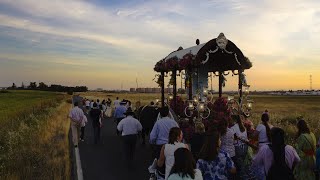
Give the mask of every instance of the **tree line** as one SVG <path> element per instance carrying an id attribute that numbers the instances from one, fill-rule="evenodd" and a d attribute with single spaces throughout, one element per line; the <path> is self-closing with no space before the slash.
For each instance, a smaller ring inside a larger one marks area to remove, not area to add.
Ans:
<path id="1" fill-rule="evenodd" d="M 13 85 L 7 88 L 9 90 L 20 90 L 18 89 L 25 90 L 25 89 L 32 90 L 38 90 L 47 91 L 64 92 L 84 92 L 88 91 L 88 87 L 84 86 L 80 86 L 72 87 L 60 85 L 54 84 L 50 85 L 50 86 L 44 83 L 45 82 L 40 82 L 38 85 L 36 82 L 30 82 L 29 85 L 25 85 L 23 82 L 20 87 L 17 87 L 15 83 L 11 84 Z"/>

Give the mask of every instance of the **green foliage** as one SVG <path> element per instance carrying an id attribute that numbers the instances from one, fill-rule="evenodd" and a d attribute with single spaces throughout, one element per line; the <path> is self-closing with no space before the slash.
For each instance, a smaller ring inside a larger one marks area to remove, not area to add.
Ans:
<path id="1" fill-rule="evenodd" d="M 1 91 L 0 89 L 0 93 L 9 93 L 9 91 L 7 90 L 2 89 Z"/>
<path id="2" fill-rule="evenodd" d="M 40 152 L 51 150 L 44 146 L 45 144 L 39 144 L 39 139 L 35 139 L 47 122 L 48 118 L 55 112 L 55 108 L 60 104 L 65 97 L 61 94 L 37 91 L 9 91 L 12 93 L 6 94 L 0 94 L 0 142 L 0 179 L 1 179 L 12 174 L 19 176 L 19 179 L 34 179 L 34 177 L 42 177 L 47 176 L 49 172 L 43 172 L 44 167 L 48 167 L 49 160 L 47 155 Z"/>

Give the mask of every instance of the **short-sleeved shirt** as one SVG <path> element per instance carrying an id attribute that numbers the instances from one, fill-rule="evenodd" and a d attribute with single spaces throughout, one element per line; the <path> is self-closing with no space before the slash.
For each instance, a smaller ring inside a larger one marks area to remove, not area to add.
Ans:
<path id="1" fill-rule="evenodd" d="M 243 140 L 248 140 L 247 136 L 247 132 L 246 130 L 242 132 L 241 132 L 240 128 L 238 124 L 234 124 L 236 125 L 232 126 L 232 128 L 236 135 Z M 242 141 L 238 140 L 236 140 L 234 144 L 236 146 L 238 146 L 244 144 Z"/>
<path id="2" fill-rule="evenodd" d="M 156 121 L 156 122 L 150 134 L 150 143 L 153 144 L 162 145 L 168 143 L 168 139 L 169 133 L 171 128 L 175 127 L 179 127 L 176 121 L 168 117 L 164 117 Z"/>
<path id="3" fill-rule="evenodd" d="M 225 151 L 220 151 L 217 157 L 212 161 L 206 161 L 202 159 L 199 159 L 197 162 L 197 168 L 200 169 L 201 172 L 204 180 L 227 180 L 228 171 L 234 168 L 234 163 L 228 154 L 229 153 L 223 152 Z"/>
<path id="4" fill-rule="evenodd" d="M 266 126 L 262 124 L 259 124 L 256 129 L 259 133 L 259 144 L 268 144 L 269 142 L 266 130 Z M 274 126 L 270 125 L 270 129 Z"/>
<path id="5" fill-rule="evenodd" d="M 263 166 L 266 173 L 268 172 L 273 162 L 273 153 L 269 146 L 270 145 L 263 145 L 259 150 L 255 157 L 253 159 L 252 164 L 258 166 Z M 286 145 L 285 150 L 285 157 L 286 163 L 291 170 L 294 163 L 294 162 L 298 162 L 300 161 L 300 157 L 298 155 L 296 151 L 292 146 L 288 145 Z"/>
<path id="6" fill-rule="evenodd" d="M 119 123 L 117 127 L 118 130 L 122 132 L 122 136 L 131 135 L 139 134 L 137 133 L 142 130 L 142 126 L 139 121 L 131 116 L 127 116 L 126 118 L 122 119 Z"/>
<path id="7" fill-rule="evenodd" d="M 86 107 L 89 107 L 90 105 L 90 101 L 88 99 L 85 103 Z"/>
<path id="8" fill-rule="evenodd" d="M 70 111 L 69 116 L 71 119 L 80 123 L 82 122 L 84 114 L 82 109 L 81 109 L 77 106 L 76 106 Z"/>

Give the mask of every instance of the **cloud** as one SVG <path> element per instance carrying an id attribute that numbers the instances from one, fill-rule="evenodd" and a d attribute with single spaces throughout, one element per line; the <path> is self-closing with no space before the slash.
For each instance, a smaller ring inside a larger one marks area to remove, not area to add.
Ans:
<path id="1" fill-rule="evenodd" d="M 0 6 L 11 11 L 0 10 L 0 26 L 17 30 L 10 33 L 1 31 L 0 36 L 14 39 L 19 47 L 10 46 L 0 50 L 1 53 L 10 51 L 12 57 L 14 53 L 20 54 L 19 60 L 33 61 L 26 55 L 31 53 L 32 57 L 44 57 L 49 64 L 56 64 L 57 68 L 62 66 L 82 68 L 93 64 L 99 69 L 101 64 L 108 67 L 118 69 L 124 68 L 131 72 L 144 68 L 147 74 L 152 76 L 153 72 L 152 68 L 156 61 L 164 57 L 179 46 L 187 47 L 195 45 L 195 39 L 199 38 L 202 43 L 216 37 L 221 31 L 240 48 L 254 63 L 253 71 L 266 67 L 277 71 L 283 68 L 289 67 L 288 72 L 293 73 L 290 69 L 301 72 L 320 66 L 316 60 L 319 56 L 320 26 L 319 14 L 320 4 L 318 0 L 298 1 L 293 3 L 289 0 L 278 1 L 274 0 L 267 0 L 257 1 L 243 0 L 239 1 L 233 0 L 222 1 L 222 0 L 196 2 L 191 0 L 161 1 L 144 1 L 124 2 L 110 6 L 97 5 L 90 1 L 71 0 L 67 1 L 59 0 L 54 1 L 22 0 L 17 1 L 1 0 Z M 0 46 L 4 47 L 6 42 L 1 42 Z M 23 45 L 27 48 L 19 48 Z"/>

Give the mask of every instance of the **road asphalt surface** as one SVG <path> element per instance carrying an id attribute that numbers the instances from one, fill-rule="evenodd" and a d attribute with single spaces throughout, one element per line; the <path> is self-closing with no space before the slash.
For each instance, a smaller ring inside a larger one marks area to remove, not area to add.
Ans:
<path id="1" fill-rule="evenodd" d="M 84 141 L 79 143 L 80 156 L 83 173 L 84 180 L 148 180 L 150 175 L 149 176 L 148 167 L 152 163 L 151 152 L 150 144 L 142 145 L 140 137 L 137 142 L 136 148 L 136 152 L 134 162 L 132 167 L 128 168 L 125 159 L 124 161 L 123 146 L 121 137 L 116 135 L 116 125 L 112 118 L 107 118 L 103 120 L 103 126 L 101 130 L 101 138 L 98 144 L 93 144 L 93 134 L 92 121 L 87 114 L 88 122 L 85 128 L 85 134 Z"/>

